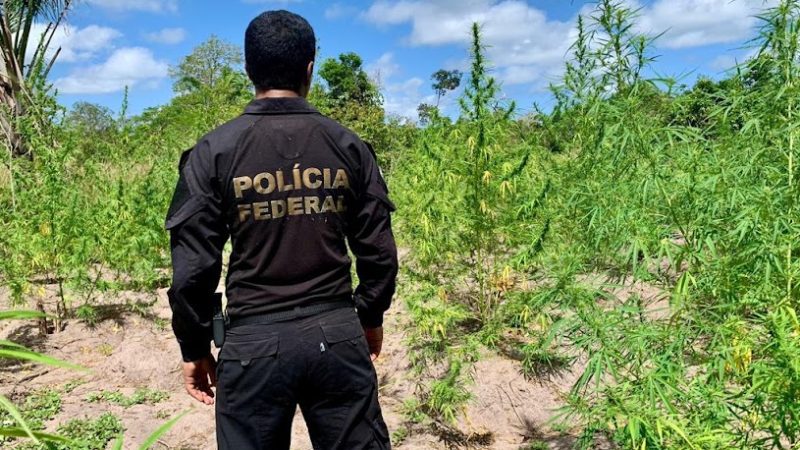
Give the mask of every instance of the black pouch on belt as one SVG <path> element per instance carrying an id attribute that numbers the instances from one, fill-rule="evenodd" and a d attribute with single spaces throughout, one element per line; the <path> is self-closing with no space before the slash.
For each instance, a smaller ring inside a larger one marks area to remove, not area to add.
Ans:
<path id="1" fill-rule="evenodd" d="M 221 348 L 225 342 L 226 324 L 226 318 L 222 306 L 222 293 L 215 293 L 213 297 L 213 307 L 214 314 L 212 320 L 212 328 L 214 344 L 217 348 Z"/>

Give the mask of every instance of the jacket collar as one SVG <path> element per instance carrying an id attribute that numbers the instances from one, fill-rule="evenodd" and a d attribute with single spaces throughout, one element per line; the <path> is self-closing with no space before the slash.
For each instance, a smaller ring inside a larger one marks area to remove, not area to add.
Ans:
<path id="1" fill-rule="evenodd" d="M 280 98 L 272 98 L 256 99 L 250 102 L 245 109 L 244 114 L 264 115 L 267 114 L 310 114 L 319 113 L 316 109 L 309 104 L 303 97 L 282 97 Z"/>

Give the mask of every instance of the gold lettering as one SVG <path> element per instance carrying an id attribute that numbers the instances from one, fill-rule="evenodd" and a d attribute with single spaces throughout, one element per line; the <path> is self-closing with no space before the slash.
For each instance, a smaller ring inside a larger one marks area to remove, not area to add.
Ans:
<path id="1" fill-rule="evenodd" d="M 337 189 L 341 187 L 349 188 L 349 180 L 347 175 L 344 169 L 338 169 L 336 173 L 335 179 L 332 186 L 333 189 Z"/>
<path id="2" fill-rule="evenodd" d="M 315 168 L 309 168 L 303 171 L 303 183 L 306 188 L 311 189 L 316 189 L 320 187 L 323 183 L 317 178 L 322 174 L 319 169 Z M 315 174 L 315 180 L 311 182 L 311 176 Z"/>
<path id="3" fill-rule="evenodd" d="M 292 173 L 293 175 L 293 185 L 296 189 L 300 189 L 302 188 L 301 179 L 301 172 L 299 169 L 300 165 L 299 163 L 294 166 Z"/>
<path id="4" fill-rule="evenodd" d="M 243 176 L 245 177 L 237 177 L 233 179 L 233 185 L 235 193 L 236 198 L 243 198 L 243 192 L 248 189 L 252 188 L 253 184 L 251 177 Z"/>
<path id="5" fill-rule="evenodd" d="M 264 172 L 259 174 L 254 177 L 253 182 L 256 191 L 260 194 L 268 194 L 272 193 L 275 189 L 275 179 L 273 175 L 269 173 Z M 262 181 L 267 180 L 267 185 L 265 188 Z"/>
<path id="6" fill-rule="evenodd" d="M 324 188 L 327 189 L 331 189 L 331 169 L 327 168 L 323 169 Z"/>
<path id="7" fill-rule="evenodd" d="M 243 223 L 251 213 L 251 205 L 249 204 L 245 204 L 243 205 L 238 205 L 239 215 L 239 219 L 240 223 Z"/>
<path id="8" fill-rule="evenodd" d="M 294 189 L 294 186 L 291 184 L 285 184 L 284 175 L 282 170 L 278 170 L 276 173 L 277 185 L 279 193 L 280 192 L 284 192 L 289 191 Z"/>
<path id="9" fill-rule="evenodd" d="M 286 215 L 286 201 L 282 200 L 272 200 L 271 203 L 272 217 L 275 219 L 283 217 Z"/>
<path id="10" fill-rule="evenodd" d="M 341 196 L 337 198 L 336 203 L 336 208 L 337 212 L 344 212 L 348 209 L 346 209 L 345 200 L 344 196 Z"/>
<path id="11" fill-rule="evenodd" d="M 291 216 L 303 214 L 303 197 L 290 197 L 287 199 L 288 207 L 288 214 Z"/>
<path id="12" fill-rule="evenodd" d="M 320 212 L 319 198 L 315 196 L 305 197 L 304 200 L 305 210 L 305 214 L 310 214 L 312 213 L 319 214 Z"/>
<path id="13" fill-rule="evenodd" d="M 321 213 L 331 212 L 335 212 L 336 208 L 334 200 L 332 196 L 326 196 L 323 203 L 321 210 Z"/>
<path id="14" fill-rule="evenodd" d="M 271 218 L 270 214 L 268 213 L 269 209 L 269 202 L 258 202 L 253 204 L 253 211 L 255 220 L 259 221 L 262 220 L 267 220 Z"/>

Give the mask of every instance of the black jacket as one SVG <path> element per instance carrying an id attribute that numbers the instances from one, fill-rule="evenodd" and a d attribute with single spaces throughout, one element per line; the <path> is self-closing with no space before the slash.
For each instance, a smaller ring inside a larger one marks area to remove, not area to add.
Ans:
<path id="1" fill-rule="evenodd" d="M 316 111 L 302 97 L 254 100 L 242 115 L 209 133 L 180 158 L 180 176 L 165 224 L 171 235 L 173 282 L 168 294 L 173 313 L 173 326 L 185 361 L 196 360 L 208 354 L 211 340 L 212 296 L 218 284 L 222 266 L 222 248 L 230 235 L 232 246 L 226 286 L 228 316 L 233 319 L 279 311 L 306 304 L 354 298 L 363 327 L 379 327 L 394 292 L 398 265 L 395 244 L 391 229 L 390 212 L 394 210 L 371 147 L 346 128 Z M 355 257 L 359 285 L 353 296 L 347 243 Z"/>

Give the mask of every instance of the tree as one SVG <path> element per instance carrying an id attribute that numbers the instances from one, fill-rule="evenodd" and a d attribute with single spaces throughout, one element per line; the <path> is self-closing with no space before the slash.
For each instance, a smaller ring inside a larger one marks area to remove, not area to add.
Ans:
<path id="1" fill-rule="evenodd" d="M 112 111 L 108 108 L 104 106 L 88 102 L 81 101 L 75 103 L 67 116 L 67 121 L 83 131 L 102 133 L 110 130 L 114 127 L 115 123 Z"/>
<path id="2" fill-rule="evenodd" d="M 182 94 L 198 90 L 202 86 L 213 88 L 221 81 L 227 71 L 239 71 L 243 62 L 243 51 L 240 47 L 222 40 L 215 35 L 211 35 L 208 40 L 194 48 L 191 54 L 187 56 L 175 67 L 170 67 L 170 75 L 175 81 L 173 87 L 174 91 Z"/>
<path id="3" fill-rule="evenodd" d="M 319 75 L 327 84 L 326 96 L 332 101 L 340 105 L 350 101 L 355 101 L 363 105 L 376 106 L 381 103 L 380 95 L 377 88 L 370 80 L 362 66 L 363 62 L 360 56 L 352 52 L 339 55 L 338 59 L 329 58 L 324 61 L 319 71 Z"/>
<path id="4" fill-rule="evenodd" d="M 38 85 L 36 81 L 46 79 L 60 51 L 58 48 L 53 54 L 48 52 L 53 37 L 72 4 L 72 0 L 8 0 L 0 3 L 0 53 L 3 59 L 0 67 L 0 130 L 3 139 L 9 147 L 12 155 L 33 157 L 26 148 L 18 129 L 17 120 L 26 115 L 27 109 L 24 104 L 24 99 L 33 97 L 30 92 L 30 86 Z M 47 22 L 44 32 L 38 36 L 31 36 L 35 20 L 43 20 Z"/>
<path id="5" fill-rule="evenodd" d="M 437 95 L 436 107 L 438 108 L 442 97 L 449 91 L 453 91 L 459 87 L 462 75 L 461 71 L 455 70 L 448 71 L 446 70 L 440 69 L 431 76 L 434 81 L 432 87 Z"/>
<path id="6" fill-rule="evenodd" d="M 438 109 L 436 106 L 430 105 L 426 103 L 421 103 L 417 109 L 419 119 L 419 123 L 423 126 L 434 122 L 434 121 L 439 115 Z"/>

